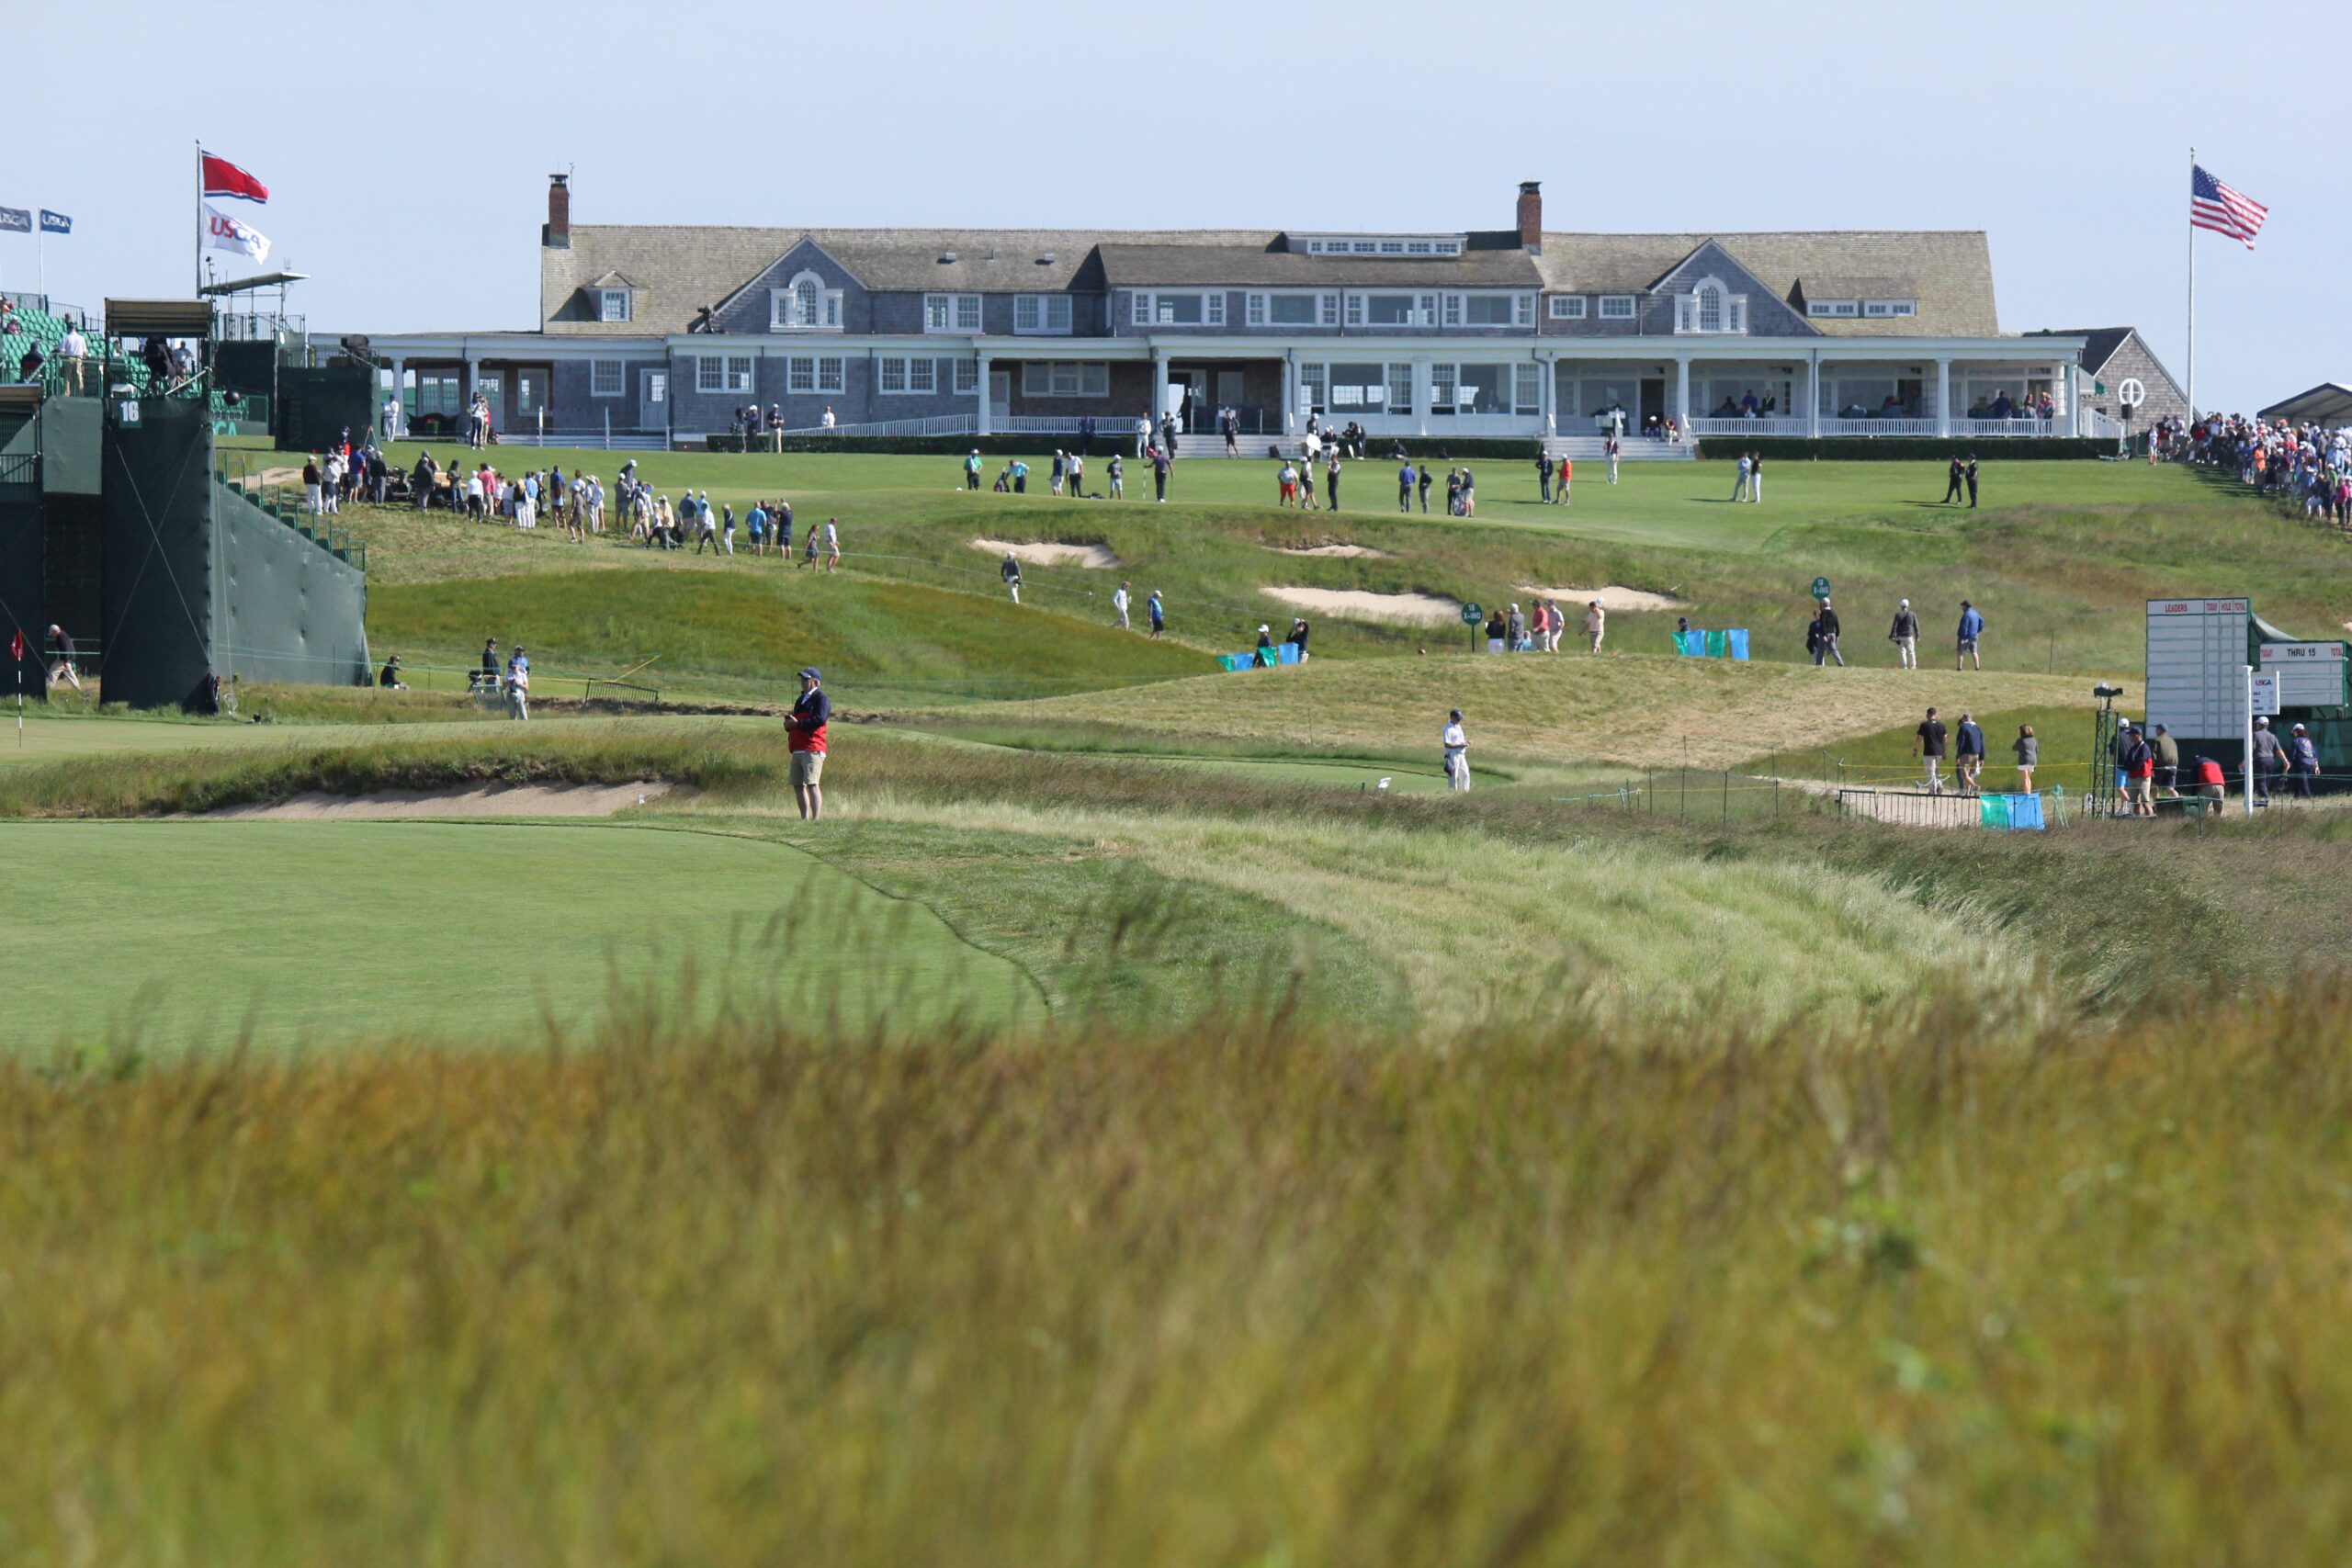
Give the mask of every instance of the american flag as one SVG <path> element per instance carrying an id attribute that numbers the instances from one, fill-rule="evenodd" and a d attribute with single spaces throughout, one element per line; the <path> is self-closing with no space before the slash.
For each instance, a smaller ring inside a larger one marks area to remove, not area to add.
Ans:
<path id="1" fill-rule="evenodd" d="M 2191 224 L 2242 241 L 2250 251 L 2267 217 L 2267 209 L 2215 178 L 2200 165 L 2192 164 Z"/>

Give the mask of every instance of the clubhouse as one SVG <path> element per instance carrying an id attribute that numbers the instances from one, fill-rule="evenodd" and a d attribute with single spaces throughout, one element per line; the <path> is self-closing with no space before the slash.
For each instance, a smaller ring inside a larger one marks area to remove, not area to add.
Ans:
<path id="1" fill-rule="evenodd" d="M 729 432 L 744 408 L 778 411 L 784 429 L 853 434 L 1064 434 L 1089 419 L 1109 438 L 1148 414 L 1171 413 L 1204 448 L 1224 408 L 1257 440 L 1302 431 L 1309 415 L 1387 436 L 1524 436 L 1582 444 L 1621 421 L 1628 447 L 1668 419 L 1681 436 L 2030 438 L 2112 433 L 2108 418 L 2083 406 L 2077 338 L 1999 332 L 1988 245 L 1981 231 L 1609 235 L 1545 231 L 1539 185 L 1521 186 L 1512 228 L 1447 232 L 940 231 L 573 225 L 568 177 L 557 175 L 540 237 L 540 321 L 529 332 L 377 334 L 413 434 L 447 434 L 480 392 L 502 440 L 652 446 Z"/>

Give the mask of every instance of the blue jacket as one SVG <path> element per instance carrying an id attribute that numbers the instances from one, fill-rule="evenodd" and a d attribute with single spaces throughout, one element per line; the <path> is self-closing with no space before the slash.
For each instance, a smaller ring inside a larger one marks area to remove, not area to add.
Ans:
<path id="1" fill-rule="evenodd" d="M 1974 639 L 1980 637 L 1984 626 L 1984 620 L 1981 613 L 1971 607 L 1963 612 L 1959 621 L 1958 635 L 1962 639 Z"/>

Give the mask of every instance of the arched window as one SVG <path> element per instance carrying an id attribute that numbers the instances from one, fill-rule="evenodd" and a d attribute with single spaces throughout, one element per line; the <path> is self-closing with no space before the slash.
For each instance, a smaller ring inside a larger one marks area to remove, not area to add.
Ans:
<path id="1" fill-rule="evenodd" d="M 1698 331 L 1704 333 L 1717 333 L 1724 330 L 1724 293 L 1719 286 L 1711 280 L 1702 284 L 1697 292 Z"/>
<path id="2" fill-rule="evenodd" d="M 812 277 L 803 276 L 793 286 L 794 308 L 793 324 L 803 327 L 819 326 L 821 293 L 818 282 Z"/>

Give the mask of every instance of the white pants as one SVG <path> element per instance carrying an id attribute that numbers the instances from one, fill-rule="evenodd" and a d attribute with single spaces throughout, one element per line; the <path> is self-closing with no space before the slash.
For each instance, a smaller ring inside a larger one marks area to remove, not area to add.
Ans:
<path id="1" fill-rule="evenodd" d="M 310 484 L 305 486 L 307 510 L 313 514 L 321 514 L 323 510 L 321 485 Z"/>
<path id="2" fill-rule="evenodd" d="M 1465 755 L 1448 755 L 1444 760 L 1450 791 L 1467 792 L 1470 787 L 1470 778 Z"/>
<path id="3" fill-rule="evenodd" d="M 1618 482 L 1618 456 L 1612 453 L 1609 457 L 1609 482 L 1613 485 Z"/>
<path id="4" fill-rule="evenodd" d="M 1937 792 L 1940 790 L 1941 783 L 1939 773 L 1941 759 L 1928 756 L 1924 761 L 1926 784 L 1930 792 Z"/>
<path id="5" fill-rule="evenodd" d="M 1749 500 L 1753 502 L 1760 502 L 1760 473 L 1751 477 L 1749 483 L 1750 493 Z"/>
<path id="6" fill-rule="evenodd" d="M 1917 637 L 1895 637 L 1899 656 L 1900 667 L 1908 670 L 1917 670 Z"/>

